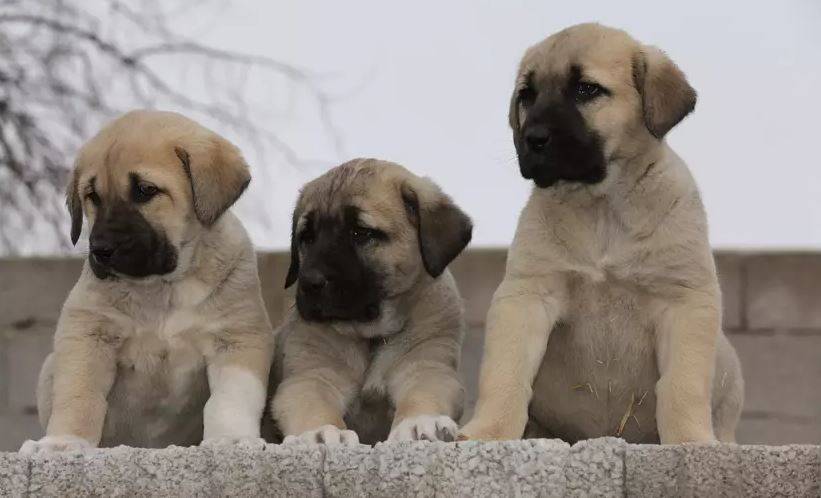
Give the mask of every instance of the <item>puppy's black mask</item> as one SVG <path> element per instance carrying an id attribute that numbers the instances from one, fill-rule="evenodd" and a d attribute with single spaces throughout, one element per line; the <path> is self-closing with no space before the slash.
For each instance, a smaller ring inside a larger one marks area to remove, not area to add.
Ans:
<path id="1" fill-rule="evenodd" d="M 358 226 L 358 210 L 350 206 L 343 209 L 337 219 L 331 215 L 319 216 L 309 215 L 301 232 L 292 234 L 292 266 L 286 281 L 286 287 L 298 281 L 296 296 L 297 309 L 304 320 L 320 322 L 335 321 L 347 321 L 368 322 L 379 318 L 383 292 L 382 279 L 361 257 L 359 247 L 372 242 L 372 238 L 385 237 L 381 232 L 360 230 Z"/>
<path id="2" fill-rule="evenodd" d="M 579 108 L 597 98 L 605 98 L 609 92 L 602 87 L 582 80 L 580 67 L 573 66 L 563 81 L 555 81 L 548 84 L 536 85 L 532 73 L 528 78 L 525 86 L 516 91 L 513 97 L 510 120 L 521 173 L 524 178 L 531 180 L 540 188 L 548 188 L 560 180 L 590 184 L 601 182 L 606 176 L 606 163 L 601 139 L 586 123 Z M 520 109 L 524 109 L 524 119 L 520 120 Z"/>
<path id="3" fill-rule="evenodd" d="M 102 200 L 95 194 L 94 201 L 97 206 L 97 215 L 89 237 L 89 263 L 96 277 L 104 279 L 117 274 L 135 278 L 141 278 L 153 275 L 164 275 L 175 270 L 177 263 L 177 252 L 164 234 L 153 228 L 135 206 L 135 200 L 109 199 Z"/>

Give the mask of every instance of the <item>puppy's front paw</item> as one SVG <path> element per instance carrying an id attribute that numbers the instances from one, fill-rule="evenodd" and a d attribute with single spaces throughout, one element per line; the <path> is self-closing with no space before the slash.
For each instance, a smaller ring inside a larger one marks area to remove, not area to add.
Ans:
<path id="1" fill-rule="evenodd" d="M 265 448 L 266 442 L 263 438 L 243 436 L 222 436 L 218 437 L 213 437 L 202 441 L 201 446 L 213 448 L 228 446 L 238 446 L 242 448 L 253 450 L 260 450 Z"/>
<path id="2" fill-rule="evenodd" d="M 282 444 L 324 444 L 330 446 L 336 446 L 340 445 L 351 446 L 355 446 L 359 444 L 358 436 L 356 432 L 351 430 L 341 429 L 332 425 L 326 425 L 314 430 L 309 430 L 297 436 L 291 435 L 285 437 Z"/>
<path id="3" fill-rule="evenodd" d="M 28 440 L 24 442 L 19 451 L 22 454 L 46 453 L 51 452 L 83 451 L 94 447 L 91 443 L 81 437 L 68 435 L 62 435 L 60 436 L 46 436 L 36 441 L 32 440 Z"/>
<path id="4" fill-rule="evenodd" d="M 447 442 L 454 441 L 458 430 L 458 425 L 450 417 L 443 415 L 421 415 L 403 420 L 389 434 L 388 441 L 414 441 L 418 440 L 437 441 L 443 441 Z"/>

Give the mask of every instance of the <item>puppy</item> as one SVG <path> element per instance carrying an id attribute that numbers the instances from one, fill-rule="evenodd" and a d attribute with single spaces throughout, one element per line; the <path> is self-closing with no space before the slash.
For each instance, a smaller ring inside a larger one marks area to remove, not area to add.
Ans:
<path id="1" fill-rule="evenodd" d="M 464 324 L 461 299 L 447 266 L 463 249 L 471 239 L 472 221 L 430 180 L 416 176 L 397 164 L 371 159 L 359 159 L 341 165 L 307 184 L 301 192 L 293 217 L 291 263 L 285 286 L 297 284 L 296 306 L 278 332 L 280 383 L 271 404 L 272 415 L 288 443 L 301 441 L 337 444 L 373 443 L 384 440 L 453 440 L 463 405 L 464 389 L 457 375 Z"/>
<path id="2" fill-rule="evenodd" d="M 259 425 L 265 402 L 267 378 L 273 349 L 273 333 L 263 305 L 252 244 L 238 219 L 227 210 L 250 183 L 249 170 L 238 149 L 217 134 L 180 115 L 168 112 L 134 111 L 112 122 L 80 150 L 68 191 L 72 241 L 77 244 L 85 213 L 90 227 L 88 259 L 63 308 L 54 338 L 54 349 L 41 370 L 37 396 L 39 415 L 47 436 L 23 444 L 21 452 L 54 451 L 120 445 L 159 447 L 200 443 L 257 442 L 260 435 Z"/>
<path id="3" fill-rule="evenodd" d="M 743 385 L 738 358 L 721 329 L 721 297 L 709 243 L 704 208 L 689 169 L 664 141 L 665 134 L 695 108 L 696 94 L 676 65 L 658 49 L 640 44 L 624 32 L 592 23 L 567 28 L 529 49 L 522 60 L 510 106 L 509 118 L 522 176 L 536 185 L 522 213 L 508 257 L 505 278 L 495 293 L 488 313 L 484 355 L 476 411 L 460 436 L 467 439 L 504 439 L 521 437 L 530 418 L 529 435 L 558 437 L 570 441 L 614 434 L 634 443 L 732 441 L 742 404 Z"/>

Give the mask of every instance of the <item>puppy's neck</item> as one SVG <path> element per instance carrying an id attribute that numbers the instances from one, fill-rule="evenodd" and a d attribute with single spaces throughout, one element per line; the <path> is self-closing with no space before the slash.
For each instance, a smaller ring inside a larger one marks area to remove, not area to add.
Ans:
<path id="1" fill-rule="evenodd" d="M 358 337 L 363 339 L 386 338 L 400 332 L 404 329 L 407 322 L 408 314 L 402 310 L 393 302 L 389 300 L 384 300 L 381 306 L 380 315 L 376 320 L 369 322 L 335 321 L 329 324 L 337 333 L 345 336 L 354 337 Z"/>

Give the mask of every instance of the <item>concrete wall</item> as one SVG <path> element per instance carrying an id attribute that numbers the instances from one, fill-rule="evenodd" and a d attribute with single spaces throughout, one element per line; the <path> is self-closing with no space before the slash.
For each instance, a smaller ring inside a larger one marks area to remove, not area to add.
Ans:
<path id="1" fill-rule="evenodd" d="M 738 436 L 739 442 L 772 444 L 821 443 L 821 254 L 773 253 L 766 254 L 719 252 L 716 256 L 724 297 L 724 325 L 741 358 L 747 385 L 747 400 Z M 80 259 L 21 259 L 0 261 L 0 450 L 15 450 L 24 439 L 39 436 L 42 432 L 37 421 L 34 391 L 40 364 L 51 349 L 52 334 L 63 300 L 77 278 L 81 264 Z M 468 386 L 470 403 L 475 399 L 475 381 L 481 354 L 484 317 L 490 299 L 504 272 L 504 250 L 470 250 L 451 265 L 466 301 L 469 330 L 463 357 L 463 375 Z M 266 253 L 258 256 L 264 296 L 272 320 L 276 325 L 282 318 L 285 300 L 284 281 L 289 258 L 284 253 Z"/>

